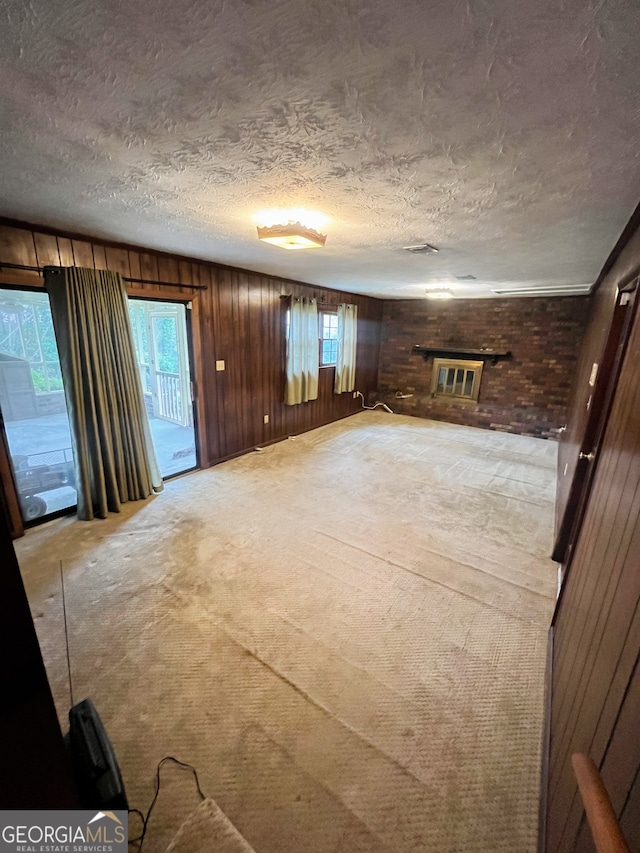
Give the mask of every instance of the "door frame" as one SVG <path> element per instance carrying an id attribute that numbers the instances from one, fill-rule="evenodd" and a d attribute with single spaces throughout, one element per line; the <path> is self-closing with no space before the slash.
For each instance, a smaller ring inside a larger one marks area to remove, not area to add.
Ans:
<path id="1" fill-rule="evenodd" d="M 589 414 L 582 437 L 573 457 L 567 464 L 573 463 L 573 475 L 563 516 L 558 528 L 551 558 L 563 565 L 563 582 L 579 532 L 588 499 L 612 405 L 615 389 L 627 346 L 639 300 L 637 294 L 640 278 L 635 274 L 630 281 L 617 287 L 616 300 L 605 345 L 603 349 L 600 364 L 596 365 L 597 373 L 591 385 L 593 389 L 587 403 Z"/>
<path id="2" fill-rule="evenodd" d="M 184 303 L 191 312 L 191 322 L 187 324 L 187 343 L 190 354 L 190 366 L 194 407 L 194 429 L 197 440 L 197 461 L 200 468 L 206 468 L 211 466 L 206 429 L 206 410 L 203 375 L 203 349 L 201 327 L 200 290 L 188 293 L 178 285 L 174 286 L 125 283 L 126 292 L 128 296 Z M 24 527 L 3 422 L 0 422 L 0 474 L 1 478 L 0 499 L 0 511 L 4 511 L 14 539 L 24 535 Z M 44 290 L 44 279 L 37 273 L 26 271 L 3 271 L 0 275 L 0 285 L 19 290 Z"/>
<path id="3" fill-rule="evenodd" d="M 24 521 L 16 481 L 11 453 L 5 427 L 4 418 L 0 410 L 0 510 L 4 515 L 13 540 L 24 536 L 25 530 L 40 522 L 36 521 Z M 44 292 L 44 282 L 42 277 L 38 274 L 2 271 L 0 275 L 0 288 L 7 289 L 17 292 Z M 55 511 L 45 516 L 48 521 L 66 514 L 69 509 L 76 509 L 74 504 L 73 507 Z"/>
<path id="4" fill-rule="evenodd" d="M 187 312 L 187 344 L 191 381 L 191 392 L 194 414 L 194 431 L 196 438 L 196 457 L 198 467 L 205 468 L 211 466 L 206 431 L 206 415 L 204 394 L 202 344 L 200 329 L 201 307 L 200 309 L 199 291 L 187 294 L 178 285 L 175 289 L 164 285 L 137 285 L 133 283 L 125 283 L 126 295 L 138 299 L 169 302 L 179 302 L 184 304 Z"/>

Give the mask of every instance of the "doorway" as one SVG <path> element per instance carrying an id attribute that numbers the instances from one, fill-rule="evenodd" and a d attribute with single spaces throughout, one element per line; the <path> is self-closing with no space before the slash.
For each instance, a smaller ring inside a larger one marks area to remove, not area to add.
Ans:
<path id="1" fill-rule="evenodd" d="M 0 286 L 0 410 L 20 514 L 25 527 L 74 511 L 77 503 L 71 433 L 48 294 L 44 290 Z M 161 475 L 165 479 L 198 467 L 199 459 L 194 422 L 190 350 L 189 313 L 184 302 L 129 298 L 129 311 L 146 408 Z"/>
<path id="2" fill-rule="evenodd" d="M 128 305 L 138 365 L 152 437 L 161 473 L 164 479 L 198 467 L 198 455 L 191 388 L 192 382 L 189 340 L 188 308 L 183 302 L 165 301 L 128 296 Z"/>

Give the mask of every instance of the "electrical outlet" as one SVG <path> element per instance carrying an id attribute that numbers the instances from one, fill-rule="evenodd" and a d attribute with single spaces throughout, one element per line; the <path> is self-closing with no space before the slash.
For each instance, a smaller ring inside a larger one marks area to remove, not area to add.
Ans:
<path id="1" fill-rule="evenodd" d="M 216 360 L 215 365 L 216 371 L 224 371 L 225 369 L 225 361 L 223 360 Z"/>
<path id="2" fill-rule="evenodd" d="M 357 396 L 357 391 L 353 391 L 353 398 L 356 398 Z"/>
<path id="3" fill-rule="evenodd" d="M 269 423 L 269 414 L 265 414 L 263 418 L 264 425 Z"/>

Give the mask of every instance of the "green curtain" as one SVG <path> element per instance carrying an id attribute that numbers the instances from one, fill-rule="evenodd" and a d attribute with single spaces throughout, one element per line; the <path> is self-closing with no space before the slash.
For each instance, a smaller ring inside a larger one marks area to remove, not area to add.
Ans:
<path id="1" fill-rule="evenodd" d="M 69 267 L 45 269 L 45 285 L 49 293 L 72 437 L 78 498 L 78 518 L 85 520 L 106 516 L 108 512 L 119 512 L 123 502 L 142 499 L 164 488 L 155 456 L 136 359 L 127 306 L 126 294 L 120 274 L 107 271 Z"/>

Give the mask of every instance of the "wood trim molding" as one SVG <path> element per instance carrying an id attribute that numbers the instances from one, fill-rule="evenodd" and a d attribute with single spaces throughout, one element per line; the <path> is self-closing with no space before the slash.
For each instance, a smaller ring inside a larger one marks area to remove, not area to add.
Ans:
<path id="1" fill-rule="evenodd" d="M 203 367 L 204 363 L 201 330 L 201 320 L 199 291 L 188 294 L 181 290 L 168 288 L 164 286 L 142 286 L 131 283 L 127 285 L 126 290 L 128 295 L 151 300 L 180 302 L 191 307 L 191 335 L 192 361 L 191 368 L 194 379 L 193 385 L 195 410 L 196 415 L 195 426 L 198 441 L 199 455 L 199 465 L 203 468 L 210 467 L 211 463 L 207 440 L 205 398 L 202 392 L 204 386 Z"/>
<path id="2" fill-rule="evenodd" d="M 18 498 L 18 494 L 14 476 L 9 447 L 3 417 L 0 411 L 0 505 L 7 520 L 11 535 L 13 539 L 18 538 L 24 535 L 24 527 Z"/>

